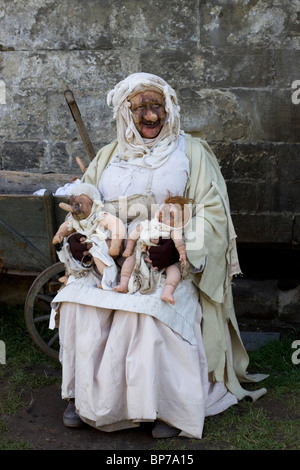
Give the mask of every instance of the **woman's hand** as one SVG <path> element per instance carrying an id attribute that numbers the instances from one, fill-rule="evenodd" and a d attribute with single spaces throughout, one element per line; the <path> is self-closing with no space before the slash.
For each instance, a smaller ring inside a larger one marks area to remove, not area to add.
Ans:
<path id="1" fill-rule="evenodd" d="M 91 248 L 92 244 L 90 243 L 83 243 L 86 239 L 86 237 L 79 233 L 74 233 L 76 234 L 71 235 L 68 240 L 70 248 L 72 255 L 76 260 L 81 261 L 82 261 L 83 257 L 86 256 L 86 261 L 92 259 L 92 256 L 90 255 L 88 250 Z"/>
<path id="2" fill-rule="evenodd" d="M 151 262 L 153 267 L 157 267 L 160 270 L 165 268 L 179 261 L 179 254 L 172 239 L 168 239 L 160 238 L 159 241 L 159 245 L 150 247 L 148 251 Z"/>

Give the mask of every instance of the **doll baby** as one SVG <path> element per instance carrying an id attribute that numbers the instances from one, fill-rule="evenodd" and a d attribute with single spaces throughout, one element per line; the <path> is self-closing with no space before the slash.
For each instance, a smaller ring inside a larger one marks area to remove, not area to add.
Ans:
<path id="1" fill-rule="evenodd" d="M 126 230 L 122 221 L 113 215 L 103 210 L 100 194 L 96 187 L 90 184 L 84 183 L 80 183 L 73 188 L 69 198 L 69 204 L 63 203 L 59 204 L 60 208 L 69 212 L 71 215 L 59 228 L 53 239 L 53 244 L 60 243 L 73 232 L 77 232 L 86 237 L 85 243 L 93 244 L 89 251 L 98 270 L 102 276 L 102 280 L 98 287 L 105 289 L 112 289 L 116 283 L 117 269 L 113 258 L 119 255 L 122 240 L 125 238 Z M 66 268 L 68 272 L 68 266 Z"/>
<path id="2" fill-rule="evenodd" d="M 173 305 L 175 302 L 173 294 L 180 281 L 182 275 L 182 271 L 185 267 L 187 263 L 186 250 L 182 230 L 185 223 L 185 213 L 184 209 L 185 205 L 192 202 L 192 200 L 179 196 L 171 197 L 170 195 L 160 207 L 155 216 L 151 221 L 146 220 L 140 223 L 136 228 L 132 230 L 128 236 L 126 244 L 126 248 L 122 255 L 127 259 L 123 264 L 121 272 L 120 284 L 114 287 L 115 291 L 124 293 L 128 292 L 128 284 L 136 262 L 136 257 L 133 253 L 138 240 L 142 243 L 143 247 L 142 249 L 145 253 L 149 246 L 157 244 L 160 237 L 165 238 L 171 238 L 176 246 L 179 256 L 180 265 L 176 264 L 172 264 L 165 269 L 166 275 L 166 282 L 160 299 Z"/>

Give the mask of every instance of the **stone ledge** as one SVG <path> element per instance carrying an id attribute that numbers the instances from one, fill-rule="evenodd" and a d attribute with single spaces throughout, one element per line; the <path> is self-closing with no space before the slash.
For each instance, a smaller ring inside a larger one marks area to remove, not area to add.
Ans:
<path id="1" fill-rule="evenodd" d="M 254 318 L 262 320 L 270 320 L 279 321 L 285 324 L 291 324 L 300 325 L 300 311 L 299 306 L 300 302 L 300 280 L 293 282 L 298 282 L 298 285 L 283 290 L 279 288 L 280 285 L 277 279 L 264 280 L 250 279 L 244 279 L 240 278 L 234 280 L 233 287 L 233 292 L 235 309 L 238 320 L 243 320 L 243 318 Z"/>

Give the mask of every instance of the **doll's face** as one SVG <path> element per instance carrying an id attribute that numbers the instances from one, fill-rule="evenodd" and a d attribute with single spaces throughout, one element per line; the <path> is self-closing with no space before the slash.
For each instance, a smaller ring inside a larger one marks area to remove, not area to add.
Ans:
<path id="1" fill-rule="evenodd" d="M 179 204 L 165 204 L 160 207 L 160 208 L 158 212 L 158 221 L 172 227 L 182 227 L 183 223 L 183 216 L 181 208 Z"/>
<path id="2" fill-rule="evenodd" d="M 75 196 L 71 195 L 69 199 L 70 206 L 73 207 L 71 211 L 73 216 L 76 220 L 81 220 L 86 218 L 90 215 L 93 203 L 93 201 L 87 196 L 83 194 L 79 196 Z"/>

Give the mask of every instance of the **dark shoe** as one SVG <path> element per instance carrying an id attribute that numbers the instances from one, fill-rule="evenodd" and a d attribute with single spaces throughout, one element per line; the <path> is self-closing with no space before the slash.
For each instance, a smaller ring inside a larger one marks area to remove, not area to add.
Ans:
<path id="1" fill-rule="evenodd" d="M 75 405 L 74 400 L 70 400 L 66 409 L 63 415 L 63 422 L 65 426 L 70 427 L 80 427 L 84 424 L 80 417 L 78 415 L 75 410 Z"/>
<path id="2" fill-rule="evenodd" d="M 155 427 L 153 428 L 152 433 L 153 438 L 168 438 L 177 436 L 180 434 L 181 430 L 170 426 L 167 424 L 161 421 L 156 421 Z"/>

